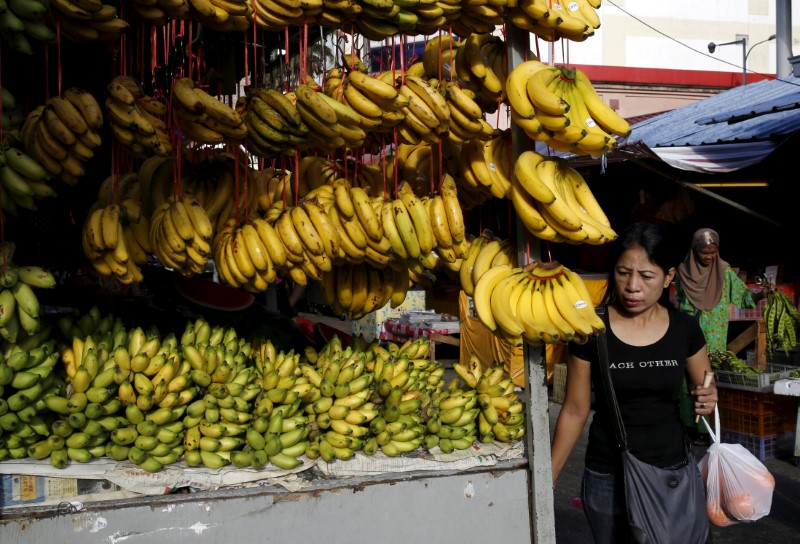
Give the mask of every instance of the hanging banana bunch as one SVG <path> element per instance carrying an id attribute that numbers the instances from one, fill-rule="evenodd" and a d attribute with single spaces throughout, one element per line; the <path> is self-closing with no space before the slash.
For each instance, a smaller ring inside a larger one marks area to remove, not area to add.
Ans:
<path id="1" fill-rule="evenodd" d="M 616 240 L 616 232 L 612 229 L 608 218 L 595 198 L 584 178 L 561 157 L 545 157 L 533 151 L 524 151 L 514 165 L 514 174 L 509 197 L 519 217 L 531 234 L 545 240 L 579 244 L 601 245 Z"/>
<path id="2" fill-rule="evenodd" d="M 475 281 L 473 296 L 476 314 L 483 324 L 497 335 L 515 345 L 520 345 L 524 342 L 534 345 L 549 343 L 586 342 L 589 337 L 604 331 L 604 323 L 595 312 L 589 293 L 581 277 L 556 261 L 545 263 L 536 261 L 524 267 L 516 267 L 511 264 L 503 264 L 491 267 Z"/>

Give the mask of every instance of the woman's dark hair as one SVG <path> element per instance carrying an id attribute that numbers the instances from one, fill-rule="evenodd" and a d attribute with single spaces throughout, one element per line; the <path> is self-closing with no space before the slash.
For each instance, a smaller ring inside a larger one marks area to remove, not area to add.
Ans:
<path id="1" fill-rule="evenodd" d="M 666 275 L 671 267 L 676 266 L 676 248 L 667 230 L 663 227 L 657 224 L 645 222 L 638 222 L 630 225 L 621 232 L 616 240 L 609 245 L 608 274 L 608 283 L 603 303 L 607 305 L 614 302 L 616 298 L 616 293 L 614 281 L 614 272 L 620 256 L 627 250 L 634 247 L 639 247 L 643 249 L 651 262 L 659 267 Z M 665 289 L 659 302 L 666 306 L 670 306 L 669 299 L 669 290 Z"/>

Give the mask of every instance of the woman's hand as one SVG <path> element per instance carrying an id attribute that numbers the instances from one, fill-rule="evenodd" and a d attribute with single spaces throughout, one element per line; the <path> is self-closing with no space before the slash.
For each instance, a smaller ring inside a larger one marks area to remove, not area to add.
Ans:
<path id="1" fill-rule="evenodd" d="M 712 414 L 718 401 L 716 385 L 712 384 L 706 388 L 701 385 L 697 385 L 690 393 L 694 398 L 695 413 L 699 416 Z"/>

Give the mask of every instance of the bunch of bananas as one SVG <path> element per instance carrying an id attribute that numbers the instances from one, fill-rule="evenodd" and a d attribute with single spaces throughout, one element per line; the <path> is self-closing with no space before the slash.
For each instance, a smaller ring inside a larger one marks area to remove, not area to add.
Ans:
<path id="1" fill-rule="evenodd" d="M 21 104 L 18 104 L 14 95 L 8 88 L 0 87 L 0 98 L 2 101 L 2 113 L 0 116 L 0 122 L 2 122 L 2 130 L 7 133 L 17 134 L 24 121 L 26 116 L 23 111 Z"/>
<path id="2" fill-rule="evenodd" d="M 324 94 L 306 82 L 297 86 L 293 92 L 288 93 L 289 100 L 293 102 L 301 120 L 308 127 L 307 142 L 308 148 L 328 153 L 345 146 L 354 147 L 360 147 L 367 135 L 359 125 L 359 118 L 354 110 Z"/>
<path id="3" fill-rule="evenodd" d="M 242 32 L 250 28 L 250 17 L 253 12 L 253 3 L 249 0 L 132 0 L 131 5 L 137 17 L 150 24 L 161 27 L 171 20 L 180 20 L 195 19 L 203 25 L 219 32 Z"/>
<path id="4" fill-rule="evenodd" d="M 466 3 L 453 0 L 419 1 L 363 0 L 352 2 L 326 2 L 319 0 L 304 3 L 288 0 L 252 0 L 252 9 L 246 15 L 247 19 L 258 28 L 274 32 L 305 24 L 320 25 L 330 28 L 354 28 L 367 39 L 378 42 L 399 34 L 431 36 L 438 30 L 452 31 L 456 36 L 466 38 L 474 34 L 489 34 L 504 23 L 507 16 L 517 26 L 530 31 L 551 42 L 561 37 L 575 41 L 581 41 L 592 35 L 599 22 L 595 9 L 599 7 L 601 0 L 580 0 L 576 2 L 529 0 L 523 3 L 499 1 L 491 3 Z M 234 20 L 251 2 L 216 0 L 188 0 L 194 18 L 202 10 L 209 19 L 208 26 L 222 30 L 242 30 Z M 163 24 L 163 10 L 152 10 L 155 24 Z"/>
<path id="5" fill-rule="evenodd" d="M 21 150 L 4 143 L 0 147 L 0 182 L 4 190 L 1 204 L 4 211 L 14 214 L 18 213 L 19 208 L 36 211 L 36 198 L 55 197 L 56 193 L 48 182 L 52 176 L 33 158 Z"/>
<path id="6" fill-rule="evenodd" d="M 401 365 L 391 365 L 384 363 L 381 380 L 388 384 L 389 392 L 384 396 L 383 401 L 379 406 L 379 415 L 370 422 L 370 429 L 371 435 L 364 447 L 366 453 L 378 449 L 386 456 L 395 457 L 415 450 L 421 446 L 425 438 L 426 430 L 425 422 L 421 414 L 422 398 L 418 391 L 411 391 L 400 385 L 391 385 L 392 382 L 402 383 L 403 372 L 389 380 L 386 375 L 398 370 Z"/>
<path id="7" fill-rule="evenodd" d="M 299 202 L 297 206 L 279 209 L 273 224 L 286 253 L 286 268 L 291 278 L 304 286 L 309 278 L 320 282 L 323 274 L 332 270 L 334 259 L 338 259 L 342 242 L 340 233 L 334 228 L 335 214 L 328 213 L 318 200 L 306 198 Z"/>
<path id="8" fill-rule="evenodd" d="M 124 375 L 113 360 L 108 365 L 108 353 L 104 346 L 94 342 L 90 335 L 84 339 L 76 337 L 71 346 L 62 352 L 69 386 L 65 395 L 55 395 L 46 399 L 45 404 L 58 418 L 51 424 L 52 433 L 46 444 L 39 444 L 38 456 L 49 455 L 51 464 L 57 468 L 63 468 L 70 462 L 88 462 L 95 458 L 106 455 L 106 444 L 112 431 L 122 424 L 116 415 L 122 405 L 117 397 L 117 388 Z"/>
<path id="9" fill-rule="evenodd" d="M 111 42 L 119 40 L 121 34 L 129 29 L 130 25 L 124 20 L 118 17 L 118 12 L 115 5 L 102 3 L 101 0 L 48 0 L 51 15 L 58 22 L 61 32 L 66 39 L 76 42 L 83 42 L 102 41 Z"/>
<path id="10" fill-rule="evenodd" d="M 297 186 L 297 197 L 310 199 L 317 198 L 318 202 L 325 208 L 333 201 L 331 188 L 335 178 L 345 176 L 337 162 L 318 155 L 305 155 L 300 158 L 296 168 L 291 173 L 286 186 L 287 201 L 291 201 L 292 189 Z M 284 192 L 277 192 L 273 201 L 283 199 Z"/>
<path id="11" fill-rule="evenodd" d="M 408 102 L 404 110 L 405 116 L 397 126 L 399 136 L 401 140 L 407 143 L 416 144 L 422 141 L 432 144 L 436 144 L 442 136 L 448 134 L 450 123 L 450 109 L 446 100 L 440 91 L 437 83 L 435 87 L 422 77 L 406 75 L 399 89 L 400 95 L 406 98 Z"/>
<path id="12" fill-rule="evenodd" d="M 514 267 L 509 264 L 494 266 L 477 279 L 474 289 L 473 297 L 477 317 L 491 331 L 515 345 L 521 345 L 524 340 L 533 346 L 548 343 L 585 342 L 590 337 L 604 330 L 603 322 L 596 314 L 587 289 L 581 277 L 556 261 L 545 263 L 536 261 L 523 267 Z"/>
<path id="13" fill-rule="evenodd" d="M 157 206 L 149 220 L 150 232 L 150 245 L 155 255 L 163 265 L 187 276 L 203 273 L 208 262 L 214 230 L 206 211 L 198 200 L 187 194 L 180 198 L 171 198 Z"/>
<path id="14" fill-rule="evenodd" d="M 194 197 L 200 202 L 216 233 L 230 217 L 234 217 L 235 211 L 243 202 L 244 190 L 239 201 L 234 197 L 235 181 L 235 169 L 240 168 L 231 157 L 214 152 L 200 159 L 192 160 L 191 155 L 187 153 L 182 155 L 180 184 L 185 194 Z M 139 170 L 138 194 L 140 195 L 143 215 L 149 218 L 155 210 L 171 199 L 176 182 L 175 173 L 176 165 L 174 157 L 153 156 L 144 160 Z"/>
<path id="15" fill-rule="evenodd" d="M 238 227 L 235 219 L 229 219 L 214 237 L 211 247 L 214 262 L 219 276 L 224 282 L 233 287 L 242 288 L 252 292 L 265 292 L 276 279 L 278 270 L 287 264 L 287 251 L 285 246 L 272 225 L 264 219 L 257 218 Z"/>
<path id="16" fill-rule="evenodd" d="M 787 294 L 773 284 L 770 278 L 764 274 L 755 279 L 761 287 L 766 296 L 766 302 L 763 312 L 765 330 L 767 355 L 771 357 L 774 353 L 777 345 L 788 355 L 789 351 L 797 345 L 797 328 L 800 323 L 800 315 L 797 308 Z"/>
<path id="17" fill-rule="evenodd" d="M 186 461 L 192 466 L 204 466 L 215 469 L 230 463 L 236 454 L 238 464 L 243 464 L 242 455 L 236 453 L 245 447 L 247 433 L 254 423 L 253 406 L 262 391 L 258 367 L 250 364 L 254 354 L 251 343 L 237 336 L 235 329 L 218 326 L 213 327 L 199 318 L 194 324 L 188 323 L 181 339 L 181 345 L 185 355 L 191 362 L 191 380 L 206 394 L 188 406 L 184 420 L 186 431 L 184 441 Z"/>
<path id="18" fill-rule="evenodd" d="M 248 16 L 249 20 L 259 28 L 272 31 L 279 30 L 292 26 L 299 26 L 321 14 L 323 10 L 323 4 L 321 0 L 301 4 L 290 0 L 252 0 L 253 10 Z"/>
<path id="19" fill-rule="evenodd" d="M 525 435 L 524 404 L 514 390 L 514 385 L 512 380 L 505 371 L 503 364 L 493 363 L 485 368 L 480 374 L 475 385 L 475 389 L 478 393 L 477 402 L 480 409 L 477 419 L 479 438 L 480 442 L 489 443 L 495 440 L 506 443 L 511 442 Z M 477 357 L 473 352 L 469 358 Z"/>
<path id="20" fill-rule="evenodd" d="M 460 176 L 469 186 L 490 194 L 496 198 L 506 198 L 511 186 L 511 178 L 510 173 L 512 162 L 510 131 L 499 132 L 488 139 L 471 139 L 462 145 L 462 159 L 459 163 L 459 170 Z"/>
<path id="21" fill-rule="evenodd" d="M 239 112 L 212 96 L 197 86 L 191 78 L 177 78 L 173 83 L 171 91 L 173 119 L 178 130 L 187 138 L 195 143 L 216 145 L 226 143 L 237 145 L 247 137 L 248 129 Z"/>
<path id="22" fill-rule="evenodd" d="M 455 450 L 462 450 L 471 447 L 477 438 L 477 418 L 481 408 L 477 404 L 478 395 L 475 389 L 463 385 L 456 377 L 441 391 L 432 398 L 433 407 L 431 415 L 426 424 L 427 435 L 425 439 L 425 448 L 431 450 L 437 447 L 444 453 L 450 453 Z"/>
<path id="23" fill-rule="evenodd" d="M 253 13 L 255 0 L 181 0 L 189 5 L 189 15 L 191 19 L 196 20 L 203 25 L 219 32 L 244 32 L 250 28 L 250 17 Z"/>
<path id="24" fill-rule="evenodd" d="M 630 132 L 630 125 L 599 97 L 590 80 L 580 69 L 552 66 L 533 59 L 519 64 L 509 75 L 505 87 L 505 94 L 511 109 L 512 119 L 533 139 L 546 142 L 550 147 L 560 151 L 570 151 L 577 154 L 600 155 L 617 146 L 616 137 L 627 137 Z"/>
<path id="25" fill-rule="evenodd" d="M 154 98 L 145 95 L 138 81 L 129 76 L 117 76 L 108 84 L 109 96 L 104 102 L 112 135 L 135 158 L 146 158 L 153 155 L 168 156 L 172 150 L 170 134 L 163 117 L 167 114 L 167 105 Z"/>
<path id="26" fill-rule="evenodd" d="M 455 54 L 455 62 L 454 69 L 459 79 L 478 96 L 483 104 L 489 106 L 496 103 L 501 97 L 504 83 L 508 75 L 508 60 L 505 43 L 501 37 L 493 34 L 494 24 L 491 31 L 467 35 Z"/>
<path id="27" fill-rule="evenodd" d="M 533 235 L 543 239 L 578 244 L 600 245 L 613 241 L 617 235 L 582 175 L 563 159 L 556 157 L 545 157 L 533 151 L 525 151 L 518 158 L 514 166 L 514 176 L 510 198 L 521 221 Z"/>
<path id="28" fill-rule="evenodd" d="M 600 19 L 596 11 L 601 6 L 601 0 L 577 0 L 567 2 L 563 0 L 524 0 L 509 10 L 509 20 L 514 26 L 533 33 L 538 37 L 551 42 L 563 38 L 572 41 L 581 42 L 594 34 L 594 30 L 600 27 Z"/>
<path id="29" fill-rule="evenodd" d="M 22 340 L 24 334 L 33 335 L 39 331 L 41 326 L 40 315 L 41 306 L 34 289 L 42 288 L 47 289 L 54 288 L 56 284 L 55 278 L 49 271 L 34 265 L 20 266 L 14 265 L 13 258 L 16 247 L 13 241 L 5 241 L 2 245 L 3 268 L 0 272 L 0 336 L 12 344 Z"/>
<path id="30" fill-rule="evenodd" d="M 29 55 L 33 54 L 32 40 L 36 42 L 55 43 L 56 39 L 56 33 L 48 23 L 47 18 L 49 11 L 47 3 L 36 0 L 11 0 L 3 3 L 2 12 L 0 16 L 0 38 L 14 51 Z"/>
<path id="31" fill-rule="evenodd" d="M 323 272 L 330 272 L 327 259 L 340 263 L 359 264 L 366 261 L 378 268 L 383 268 L 389 263 L 388 244 L 384 237 L 382 228 L 373 204 L 378 202 L 380 198 L 371 198 L 365 190 L 359 187 L 353 187 L 345 178 L 335 178 L 331 185 L 323 185 L 311 191 L 297 207 L 310 205 L 307 214 L 314 229 L 310 240 L 311 248 L 306 247 L 300 235 L 299 225 L 292 220 L 279 218 L 275 225 L 282 239 L 288 244 L 287 249 L 296 255 L 304 252 L 314 254 L 308 249 L 316 249 L 320 246 L 312 240 L 314 233 L 322 241 L 326 259 L 322 268 L 318 262 L 313 262 L 316 269 L 300 270 L 320 281 Z M 326 215 L 329 232 L 325 232 L 316 225 L 322 225 L 324 220 L 319 211 Z M 304 219 L 302 214 L 297 214 L 297 219 Z"/>
<path id="32" fill-rule="evenodd" d="M 65 90 L 61 96 L 54 96 L 28 114 L 20 130 L 20 136 L 25 152 L 37 161 L 52 175 L 71 185 L 75 185 L 85 173 L 84 162 L 90 160 L 94 155 L 94 150 L 101 145 L 101 138 L 98 131 L 103 125 L 103 116 L 101 108 L 94 97 L 87 91 L 75 87 Z"/>
<path id="33" fill-rule="evenodd" d="M 426 432 L 425 422 L 431 408 L 431 399 L 441 390 L 444 369 L 440 364 L 430 361 L 427 357 L 430 347 L 429 340 L 408 340 L 402 346 L 392 343 L 387 344 L 388 349 L 377 347 L 372 348 L 375 354 L 372 370 L 375 376 L 376 389 L 383 402 L 378 405 L 379 414 L 370 424 L 370 430 L 374 439 L 374 446 L 382 451 L 385 455 L 393 457 L 414 450 L 422 445 Z"/>
<path id="34" fill-rule="evenodd" d="M 125 339 L 125 331 L 122 322 L 111 315 L 102 316 L 97 308 L 93 307 L 78 320 L 66 315 L 59 318 L 58 324 L 66 339 L 65 346 L 61 348 L 60 358 L 63 362 L 68 386 L 58 388 L 41 398 L 50 416 L 48 421 L 50 429 L 45 441 L 40 441 L 28 455 L 41 459 L 49 456 L 50 462 L 55 468 L 65 468 L 70 461 L 83 462 L 105 455 L 105 444 L 110 432 L 120 424 L 116 415 L 121 406 L 116 394 L 117 386 L 123 375 L 113 364 L 107 364 L 108 348 Z"/>
<path id="35" fill-rule="evenodd" d="M 376 77 L 368 76 L 366 67 L 357 58 L 357 63 L 346 72 L 339 68 L 332 68 L 326 75 L 323 89 L 325 94 L 333 99 L 346 105 L 356 113 L 359 125 L 367 133 L 391 130 L 404 116 L 403 109 L 408 103 L 407 99 L 399 94 L 392 77 L 392 72 L 385 72 Z"/>
<path id="36" fill-rule="evenodd" d="M 54 370 L 57 366 L 59 355 L 53 339 L 46 339 L 33 348 L 27 349 L 15 345 L 0 357 L 0 443 L 0 459 L 21 459 L 26 457 L 45 458 L 49 453 L 48 446 L 39 444 L 48 440 L 51 434 L 49 426 L 50 420 L 49 414 L 42 400 L 47 396 L 59 394 L 63 390 L 64 380 Z"/>
<path id="37" fill-rule="evenodd" d="M 379 269 L 367 264 L 342 264 L 333 267 L 331 271 L 323 272 L 320 284 L 324 300 L 337 315 L 346 316 L 350 319 L 359 319 L 381 308 L 390 302 L 396 306 L 402 303 L 409 287 L 408 273 L 402 269 L 396 270 L 390 267 Z"/>
<path id="38" fill-rule="evenodd" d="M 113 277 L 125 285 L 141 281 L 143 277 L 140 269 L 128 251 L 127 244 L 128 237 L 124 233 L 121 217 L 121 209 L 119 204 L 113 203 L 103 207 L 99 206 L 89 213 L 82 227 L 82 245 L 84 253 L 99 274 L 106 277 Z"/>
<path id="39" fill-rule="evenodd" d="M 189 323 L 179 341 L 172 332 L 161 339 L 156 336 L 146 336 L 138 326 L 132 332 L 128 350 L 121 346 L 114 352 L 123 351 L 120 367 L 126 367 L 125 355 L 129 354 L 130 377 L 120 385 L 120 398 L 125 406 L 125 414 L 131 425 L 116 432 L 110 439 L 118 446 L 117 453 L 146 470 L 153 472 L 181 457 L 191 442 L 191 438 L 207 420 L 219 421 L 223 413 L 228 420 L 238 419 L 240 411 L 249 411 L 248 399 L 236 401 L 229 395 L 244 396 L 244 390 L 252 399 L 258 392 L 259 387 L 234 386 L 227 382 L 246 382 L 251 369 L 239 376 L 235 373 L 243 366 L 248 350 L 247 345 L 236 337 L 235 330 L 211 326 L 201 318 L 194 323 Z M 194 400 L 202 392 L 209 407 L 209 414 L 198 414 L 198 401 Z M 243 425 L 237 425 L 238 434 L 243 433 Z M 212 417 L 211 408 L 217 409 Z"/>
<path id="40" fill-rule="evenodd" d="M 297 108 L 286 95 L 274 89 L 257 89 L 248 97 L 243 116 L 248 132 L 246 143 L 247 149 L 252 153 L 261 157 L 270 157 L 282 155 L 294 156 L 296 149 L 307 144 L 309 133 L 309 128 L 303 120 Z"/>
<path id="41" fill-rule="evenodd" d="M 448 138 L 458 143 L 464 143 L 473 139 L 487 140 L 491 138 L 495 132 L 485 119 L 485 114 L 476 100 L 477 96 L 475 92 L 462 86 L 454 81 L 449 81 L 445 85 L 447 103 L 450 113 L 450 122 L 448 126 Z"/>
<path id="42" fill-rule="evenodd" d="M 509 240 L 498 238 L 489 230 L 485 229 L 480 235 L 472 239 L 468 251 L 462 260 L 458 278 L 460 287 L 469 296 L 473 296 L 475 285 L 478 279 L 482 276 L 491 268 L 502 265 L 517 265 L 516 249 Z"/>
<path id="43" fill-rule="evenodd" d="M 368 436 L 370 423 L 377 417 L 378 411 L 371 399 L 374 387 L 374 373 L 366 371 L 366 352 L 350 347 L 344 348 L 337 342 L 330 342 L 318 353 L 306 353 L 306 360 L 302 367 L 303 375 L 308 377 L 321 393 L 321 397 L 312 404 L 312 410 L 319 433 L 312 436 L 313 455 L 317 454 L 328 463 L 336 459 L 345 460 L 351 458 L 355 452 L 363 449 Z"/>

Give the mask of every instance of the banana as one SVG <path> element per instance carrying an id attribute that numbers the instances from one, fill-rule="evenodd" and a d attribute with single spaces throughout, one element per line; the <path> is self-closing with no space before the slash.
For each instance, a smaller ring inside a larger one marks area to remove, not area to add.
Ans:
<path id="1" fill-rule="evenodd" d="M 287 251 L 296 255 L 302 256 L 305 248 L 303 241 L 296 229 L 291 216 L 291 210 L 285 210 L 279 217 L 275 224 L 275 229 Z"/>
<path id="2" fill-rule="evenodd" d="M 392 101 L 396 99 L 398 95 L 398 91 L 391 85 L 380 79 L 372 77 L 363 72 L 356 70 L 352 70 L 347 77 L 347 82 L 351 84 L 367 96 L 374 101 L 379 100 L 388 101 Z"/>
<path id="3" fill-rule="evenodd" d="M 498 284 L 493 290 L 491 294 L 490 307 L 495 323 L 505 334 L 506 339 L 517 345 L 521 344 L 522 336 L 524 329 L 520 322 L 519 318 L 516 314 L 517 304 L 522 292 L 528 286 L 527 275 L 521 268 L 514 268 L 512 274 Z"/>
<path id="4" fill-rule="evenodd" d="M 463 211 L 457 195 L 457 188 L 454 178 L 449 174 L 445 174 L 442 179 L 440 191 L 445 208 L 445 214 L 447 218 L 449 230 L 454 243 L 458 243 L 464 240 L 466 229 L 463 216 Z"/>
<path id="5" fill-rule="evenodd" d="M 559 332 L 559 337 L 561 341 L 570 341 L 575 335 L 576 331 L 568 321 L 562 315 L 554 298 L 552 288 L 552 279 L 536 281 L 536 287 L 543 295 L 542 299 L 544 303 L 545 312 L 550 321 Z"/>
<path id="6" fill-rule="evenodd" d="M 402 183 L 398 190 L 399 196 L 405 206 L 412 221 L 421 253 L 428 253 L 434 248 L 436 243 L 429 217 L 427 213 L 424 205 L 414 192 L 410 184 Z"/>
<path id="7" fill-rule="evenodd" d="M 420 241 L 413 221 L 407 208 L 402 199 L 398 198 L 391 202 L 394 216 L 394 220 L 404 245 L 406 253 L 410 259 L 418 259 L 422 251 Z"/>
<path id="8" fill-rule="evenodd" d="M 546 158 L 534 151 L 524 151 L 518 157 L 514 167 L 514 174 L 521 187 L 530 195 L 538 201 L 545 203 L 552 203 L 557 197 L 550 186 L 537 175 L 537 167 Z"/>
<path id="9" fill-rule="evenodd" d="M 518 64 L 509 74 L 505 84 L 504 92 L 506 99 L 514 113 L 523 119 L 533 119 L 536 114 L 536 109 L 529 96 L 528 91 L 528 81 L 539 71 L 546 70 L 550 67 L 536 59 L 532 59 Z"/>
<path id="10" fill-rule="evenodd" d="M 590 216 L 596 221 L 607 227 L 611 228 L 610 222 L 608 218 L 592 192 L 587 182 L 579 172 L 567 164 L 563 171 L 565 181 L 569 186 L 579 204 L 586 212 Z"/>
<path id="11" fill-rule="evenodd" d="M 493 239 L 483 246 L 475 260 L 472 264 L 472 283 L 476 284 L 482 275 L 486 273 L 492 267 L 495 260 L 498 256 L 504 253 L 509 246 L 509 240 Z"/>
<path id="12" fill-rule="evenodd" d="M 446 101 L 438 89 L 435 89 L 427 80 L 417 76 L 413 76 L 406 75 L 404 82 L 405 85 L 425 102 L 438 119 L 440 123 L 446 127 L 450 119 L 450 110 Z"/>
<path id="13" fill-rule="evenodd" d="M 491 304 L 492 293 L 496 286 L 504 279 L 510 276 L 514 273 L 514 269 L 509 265 L 502 265 L 487 270 L 478 280 L 475 284 L 473 298 L 475 305 L 476 314 L 484 325 L 491 331 L 497 330 L 497 324 L 493 316 Z"/>
<path id="14" fill-rule="evenodd" d="M 529 99 L 537 111 L 537 117 L 541 112 L 554 116 L 563 116 L 569 111 L 570 105 L 559 95 L 551 90 L 549 87 L 552 82 L 561 76 L 561 68 L 554 66 L 548 66 L 545 68 L 539 69 L 529 77 L 526 83 L 526 91 Z"/>
<path id="15" fill-rule="evenodd" d="M 367 236 L 372 240 L 379 243 L 383 238 L 383 230 L 381 222 L 371 203 L 370 198 L 366 191 L 360 187 L 352 187 L 350 190 L 351 198 L 354 208 L 355 215 Z"/>
<path id="16" fill-rule="evenodd" d="M 543 209 L 547 211 L 565 230 L 576 231 L 580 229 L 582 224 L 579 216 L 569 206 L 565 199 L 559 196 L 559 192 L 556 179 L 556 170 L 558 166 L 558 161 L 557 157 L 548 157 L 542 159 L 536 166 L 536 175 L 556 196 L 552 202 L 548 203 L 543 203 Z"/>
<path id="17" fill-rule="evenodd" d="M 409 256 L 394 219 L 394 214 L 392 205 L 392 201 L 386 201 L 382 203 L 380 213 L 383 232 L 384 236 L 391 244 L 393 257 L 399 260 L 406 260 Z"/>

